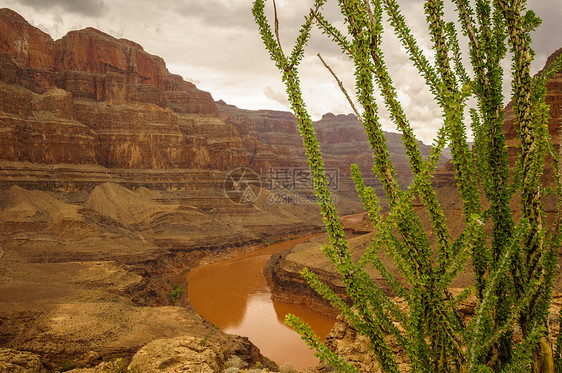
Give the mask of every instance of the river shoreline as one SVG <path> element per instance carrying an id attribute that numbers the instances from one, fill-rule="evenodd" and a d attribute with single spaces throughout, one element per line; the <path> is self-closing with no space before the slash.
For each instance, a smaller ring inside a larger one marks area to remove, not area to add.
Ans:
<path id="1" fill-rule="evenodd" d="M 270 256 L 275 252 L 284 250 L 319 235 L 315 234 L 295 239 L 285 240 L 239 256 L 234 258 L 194 268 L 188 275 L 188 298 L 195 311 L 224 332 L 247 337 L 260 349 L 261 353 L 281 365 L 289 363 L 299 369 L 317 366 L 318 361 L 297 334 L 283 324 L 284 314 L 295 313 L 313 325 L 323 339 L 333 327 L 335 320 L 315 313 L 303 306 L 273 302 L 262 271 Z"/>
<path id="2" fill-rule="evenodd" d="M 283 324 L 285 314 L 290 313 L 297 314 L 310 323 L 321 338 L 325 338 L 335 322 L 334 314 L 327 317 L 324 313 L 318 313 L 306 306 L 305 302 L 279 302 L 272 294 L 266 279 L 266 266 L 271 257 L 287 251 L 299 244 L 323 237 L 325 233 L 317 233 L 298 237 L 290 236 L 273 243 L 257 245 L 245 248 L 242 252 L 227 258 L 213 257 L 220 260 L 210 260 L 192 269 L 187 275 L 187 296 L 195 311 L 225 332 L 249 337 L 252 342 L 258 346 L 264 355 L 281 364 L 289 362 L 298 368 L 306 368 L 316 366 L 318 361 L 300 339 L 291 329 L 286 336 L 288 327 Z M 342 217 L 342 222 L 347 230 L 362 220 L 364 213 L 360 213 Z M 294 345 L 301 345 L 301 350 L 290 352 Z M 227 278 L 229 271 L 233 271 L 232 277 Z M 253 275 L 247 272 L 253 270 Z M 293 361 L 298 355 L 297 362 Z M 236 286 L 230 286 L 235 282 Z"/>

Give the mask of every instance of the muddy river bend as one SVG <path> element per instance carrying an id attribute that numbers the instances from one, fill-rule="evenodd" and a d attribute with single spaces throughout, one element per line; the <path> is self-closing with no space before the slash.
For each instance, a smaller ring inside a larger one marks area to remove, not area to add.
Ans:
<path id="1" fill-rule="evenodd" d="M 318 361 L 297 333 L 283 323 L 285 315 L 289 313 L 296 314 L 311 325 L 319 337 L 324 338 L 333 326 L 334 320 L 311 310 L 305 306 L 272 301 L 270 291 L 262 272 L 270 257 L 274 253 L 288 249 L 311 238 L 311 236 L 277 243 L 256 251 L 228 260 L 198 267 L 190 272 L 188 280 L 188 297 L 196 311 L 223 331 L 247 337 L 260 349 L 262 354 L 281 365 L 289 363 L 296 368 L 303 368 L 317 365 Z"/>
<path id="2" fill-rule="evenodd" d="M 318 336 L 323 339 L 333 327 L 334 320 L 321 314 L 314 312 L 304 305 L 288 304 L 271 300 L 271 293 L 262 272 L 270 257 L 274 253 L 288 249 L 314 236 L 309 236 L 276 243 L 259 250 L 228 260 L 198 267 L 190 272 L 188 280 L 188 296 L 195 310 L 209 321 L 225 332 L 248 337 L 258 347 L 264 355 L 281 365 L 289 362 L 296 368 L 303 368 L 317 365 L 318 359 L 314 357 L 313 353 L 293 330 L 284 324 L 284 318 L 287 313 L 293 313 L 309 323 Z M 342 217 L 343 226 L 351 226 L 361 221 L 364 213 Z"/>

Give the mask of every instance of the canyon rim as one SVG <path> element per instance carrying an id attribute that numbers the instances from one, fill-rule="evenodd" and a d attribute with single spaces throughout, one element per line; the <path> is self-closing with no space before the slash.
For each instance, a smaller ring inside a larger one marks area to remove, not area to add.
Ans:
<path id="1" fill-rule="evenodd" d="M 224 367 L 229 355 L 239 356 L 250 366 L 275 367 L 248 339 L 222 333 L 194 312 L 185 293 L 185 274 L 195 265 L 227 258 L 277 240 L 323 230 L 310 187 L 294 184 L 296 172 L 306 175 L 307 166 L 295 120 L 291 113 L 267 110 L 246 111 L 213 99 L 211 95 L 168 71 L 164 60 L 148 53 L 136 42 L 118 39 L 93 28 L 73 31 L 56 41 L 10 9 L 0 9 L 0 239 L 0 324 L 1 370 L 46 371 L 85 368 L 114 361 L 165 348 L 184 353 L 193 364 L 211 371 Z M 362 154 L 369 147 L 358 120 L 352 115 L 326 114 L 317 124 L 330 165 L 335 170 L 337 203 L 345 214 L 361 211 L 349 176 L 349 163 L 359 161 L 361 167 L 369 168 L 369 157 Z M 263 184 L 250 204 L 232 202 L 224 190 L 234 185 L 226 176 L 236 168 L 247 168 L 258 174 Z M 391 135 L 394 155 L 406 185 L 411 178 L 398 136 Z M 208 356 L 201 358 L 198 343 L 208 343 Z M 290 188 L 276 189 L 280 182 L 287 182 L 289 176 Z"/>
<path id="2" fill-rule="evenodd" d="M 116 370 L 120 360 L 159 371 L 176 366 L 190 366 L 209 372 L 225 369 L 229 355 L 240 356 L 248 366 L 276 367 L 247 339 L 223 333 L 194 312 L 185 293 L 185 274 L 195 265 L 227 258 L 280 239 L 323 230 L 310 187 L 300 187 L 295 181 L 295 170 L 306 174 L 308 166 L 292 113 L 268 110 L 244 110 L 219 100 L 169 71 L 161 58 L 148 53 L 136 42 L 116 38 L 93 28 L 73 31 L 56 41 L 8 8 L 0 11 L 0 291 L 0 369 L 43 372 L 75 368 Z M 339 210 L 345 215 L 361 211 L 349 173 L 349 165 L 355 161 L 364 171 L 372 168 L 368 142 L 356 116 L 327 114 L 315 124 L 328 167 L 337 172 L 336 198 Z M 310 263 L 338 288 L 339 281 L 318 255 L 318 243 L 311 242 L 274 257 L 266 271 L 275 298 L 305 303 L 326 313 L 333 312 L 305 287 L 297 271 Z M 261 178 L 261 187 L 251 203 L 233 203 L 224 192 L 230 171 L 240 168 L 250 169 Z M 454 187 L 452 166 L 445 158 L 433 179 L 449 219 L 460 224 L 461 208 Z M 547 103 L 551 105 L 550 133 L 559 152 L 562 97 L 562 73 L 548 85 Z M 399 135 L 388 133 L 387 137 L 402 187 L 410 184 L 411 176 Z M 337 349 L 349 349 L 350 333 L 340 323 L 332 338 Z M 511 156 L 516 153 L 513 119 L 508 113 L 504 126 Z M 370 238 L 369 226 L 359 225 L 353 244 L 359 251 Z M 169 350 L 185 358 L 176 362 L 169 356 L 155 362 L 153 357 Z M 560 308 L 562 297 L 556 294 L 554 306 Z M 380 183 L 369 181 L 382 196 Z M 553 201 L 547 202 L 547 213 L 554 211 Z M 547 170 L 544 177 L 552 179 L 554 172 Z M 427 155 L 429 147 L 422 144 L 422 154 Z M 556 289 L 562 289 L 558 275 Z"/>

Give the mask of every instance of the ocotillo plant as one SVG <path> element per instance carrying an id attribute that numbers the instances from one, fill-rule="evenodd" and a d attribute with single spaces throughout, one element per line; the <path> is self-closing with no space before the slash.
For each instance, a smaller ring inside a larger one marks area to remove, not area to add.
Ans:
<path id="1" fill-rule="evenodd" d="M 542 199 L 548 192 L 560 196 L 558 157 L 553 150 L 548 129 L 549 109 L 545 102 L 545 84 L 562 66 L 561 57 L 533 80 L 529 68 L 533 57 L 530 34 L 541 23 L 531 10 L 526 10 L 525 0 L 452 0 L 458 22 L 445 22 L 443 0 L 424 0 L 425 15 L 434 55 L 432 59 L 425 55 L 408 26 L 397 0 L 337 0 L 347 32 L 335 28 L 322 10 L 327 0 L 316 0 L 306 16 L 290 55 L 281 48 L 276 7 L 273 1 L 274 28 L 265 14 L 265 0 L 254 0 L 253 13 L 265 46 L 281 74 L 306 150 L 315 190 L 331 243 L 322 249 L 341 275 L 351 302 L 350 306 L 306 268 L 302 274 L 313 288 L 339 310 L 347 322 L 370 340 L 370 346 L 383 372 L 398 372 L 398 364 L 388 341 L 393 340 L 406 354 L 409 370 L 413 372 L 562 372 L 561 337 L 554 348 L 548 326 L 548 315 L 560 242 L 558 213 L 554 223 L 547 227 Z M 375 191 L 363 183 L 358 167 L 351 167 L 358 194 L 374 227 L 374 238 L 359 260 L 353 260 L 330 193 L 318 142 L 302 95 L 298 69 L 313 27 L 318 27 L 354 64 L 356 97 L 361 107 L 360 116 L 373 152 L 373 171 L 383 185 L 390 212 L 383 217 Z M 381 46 L 383 30 L 390 28 L 397 35 L 413 64 L 424 79 L 442 113 L 442 124 L 428 158 L 424 159 L 387 68 Z M 444 213 L 431 184 L 431 175 L 446 144 L 451 148 L 457 186 L 463 203 L 464 229 L 458 237 L 451 237 Z M 385 141 L 374 90 L 383 97 L 386 110 L 401 133 L 414 178 L 407 190 L 400 189 Z M 510 170 L 505 138 L 502 129 L 504 113 L 502 87 L 504 75 L 510 76 L 519 154 L 514 171 Z M 346 360 L 330 351 L 299 318 L 289 314 L 286 320 L 328 365 L 342 371 L 357 371 Z M 453 298 L 448 289 L 461 270 L 474 270 L 475 285 Z M 369 265 L 376 268 L 396 296 L 406 302 L 408 308 L 402 309 L 374 283 L 365 270 Z M 472 291 L 477 296 L 477 306 L 472 320 L 464 320 L 456 308 Z M 553 191 L 541 184 L 546 154 L 551 157 L 556 176 Z M 413 207 L 414 197 L 422 200 L 432 226 L 425 229 Z M 378 255 L 383 251 L 389 254 L 400 274 L 398 279 L 385 267 Z M 505 74 L 501 66 L 509 51 L 512 58 L 511 75 Z M 469 68 L 463 66 L 460 42 L 467 42 Z M 474 136 L 474 151 L 467 144 L 467 122 Z M 511 207 L 515 198 L 519 201 L 521 213 L 515 218 Z M 476 104 L 469 109 L 466 102 L 472 96 Z M 434 243 L 429 238 L 430 232 L 436 239 Z"/>

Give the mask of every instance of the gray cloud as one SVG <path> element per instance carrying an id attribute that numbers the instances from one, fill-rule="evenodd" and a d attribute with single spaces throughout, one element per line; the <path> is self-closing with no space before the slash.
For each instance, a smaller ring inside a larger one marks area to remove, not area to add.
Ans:
<path id="1" fill-rule="evenodd" d="M 253 18 L 251 14 L 252 3 L 250 1 L 230 0 L 208 0 L 204 1 L 189 1 L 187 2 L 181 1 L 171 7 L 181 17 L 186 18 L 195 19 L 208 25 L 217 26 L 224 28 L 229 28 L 258 29 L 253 23 Z"/>
<path id="2" fill-rule="evenodd" d="M 171 72 L 182 74 L 215 97 L 242 108 L 287 110 L 288 105 L 280 75 L 264 48 L 251 14 L 252 0 L 168 0 L 163 7 L 161 3 L 149 0 L 3 0 L 33 24 L 38 26 L 57 39 L 70 30 L 90 26 L 96 27 L 117 37 L 121 36 L 139 43 L 149 52 L 160 56 L 168 63 Z M 349 113 L 351 109 L 330 75 L 315 57 L 320 52 L 338 74 L 350 94 L 354 94 L 354 67 L 332 42 L 318 31 L 314 31 L 300 69 L 303 93 L 310 113 L 317 119 L 326 112 Z M 441 113 L 416 70 L 408 61 L 407 57 L 388 24 L 383 37 L 385 59 L 409 119 L 423 141 L 430 142 L 441 122 Z M 528 0 L 529 4 L 544 21 L 543 25 L 533 36 L 537 59 L 532 71 L 541 69 L 546 59 L 553 51 L 562 46 L 561 34 L 562 4 L 559 0 Z M 302 22 L 314 0 L 278 0 L 280 34 L 285 52 L 289 52 Z M 423 12 L 423 0 L 399 0 L 409 25 L 430 59 L 430 42 Z M 329 1 L 323 12 L 341 31 L 346 29 L 335 1 Z M 394 130 L 394 125 L 389 121 L 381 101 L 381 117 L 387 130 Z M 272 0 L 268 0 L 266 14 L 273 21 Z M 507 102 L 509 95 L 509 83 L 505 82 Z M 510 71 L 509 62 L 505 62 L 506 71 Z"/>
<path id="3" fill-rule="evenodd" d="M 532 34 L 533 40 L 533 47 L 537 54 L 537 63 L 534 67 L 534 71 L 539 70 L 543 67 L 542 65 L 553 52 L 562 47 L 562 40 L 560 36 L 562 32 L 561 22 L 562 18 L 562 5 L 559 1 L 529 0 L 528 4 L 528 8 L 533 9 L 538 16 L 543 20 L 543 24 Z"/>
<path id="4" fill-rule="evenodd" d="M 50 10 L 54 8 L 62 8 L 62 10 L 67 12 L 86 16 L 95 17 L 103 16 L 107 12 L 108 8 L 104 1 L 105 0 L 52 0 L 48 1 L 42 0 L 19 0 L 19 3 L 23 5 L 29 6 L 37 10 Z"/>
<path id="5" fill-rule="evenodd" d="M 290 107 L 287 97 L 286 93 L 281 91 L 276 90 L 269 86 L 268 86 L 263 89 L 263 94 L 268 98 L 288 108 Z"/>

